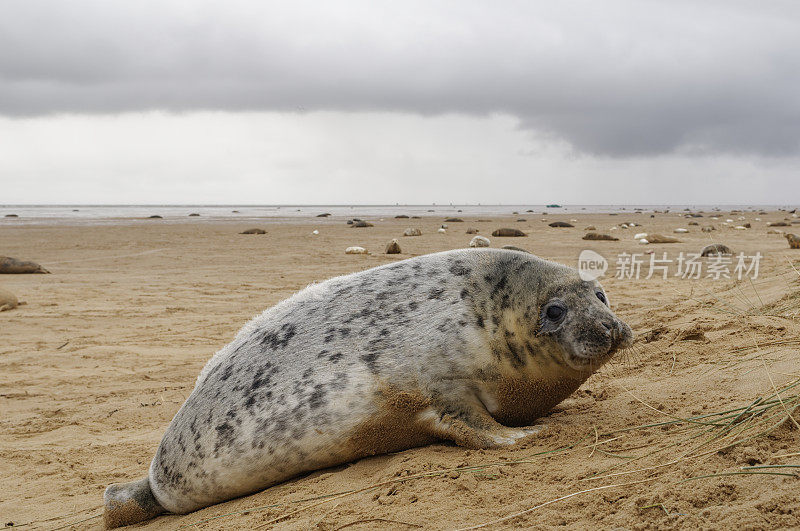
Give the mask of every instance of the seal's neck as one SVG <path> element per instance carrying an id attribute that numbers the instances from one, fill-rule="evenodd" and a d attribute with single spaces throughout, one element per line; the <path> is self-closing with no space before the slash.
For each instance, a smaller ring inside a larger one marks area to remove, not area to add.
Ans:
<path id="1" fill-rule="evenodd" d="M 493 409 L 490 413 L 501 424 L 512 426 L 529 425 L 536 419 L 548 413 L 552 408 L 570 395 L 592 374 L 591 370 L 582 371 L 568 365 L 559 346 L 549 339 L 516 334 L 496 338 L 493 350 L 497 361 L 496 370 L 492 371 L 494 377 L 485 382 L 485 393 L 492 399 Z"/>
<path id="2" fill-rule="evenodd" d="M 502 424 L 509 426 L 519 426 L 530 425 L 538 418 L 548 413 L 552 408 L 570 395 L 588 378 L 589 374 L 584 376 L 563 374 L 537 375 L 506 374 L 501 376 L 495 381 L 487 385 L 486 393 L 494 399 L 493 411 L 489 411 L 493 418 Z"/>

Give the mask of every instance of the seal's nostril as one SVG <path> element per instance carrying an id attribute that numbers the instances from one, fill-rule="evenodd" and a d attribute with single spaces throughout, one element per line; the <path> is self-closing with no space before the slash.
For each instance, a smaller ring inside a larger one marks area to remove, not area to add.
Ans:
<path id="1" fill-rule="evenodd" d="M 607 330 L 613 330 L 614 328 L 613 323 L 607 322 L 603 322 L 602 324 L 604 325 Z"/>

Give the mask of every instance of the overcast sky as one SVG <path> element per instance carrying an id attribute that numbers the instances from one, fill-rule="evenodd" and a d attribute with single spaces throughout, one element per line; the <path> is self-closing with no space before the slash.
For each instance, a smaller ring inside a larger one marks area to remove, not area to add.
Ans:
<path id="1" fill-rule="evenodd" d="M 731 1 L 446 2 L 338 2 L 75 1 L 3 0 L 0 4 L 0 203 L 592 203 L 800 203 L 800 4 L 795 2 Z"/>

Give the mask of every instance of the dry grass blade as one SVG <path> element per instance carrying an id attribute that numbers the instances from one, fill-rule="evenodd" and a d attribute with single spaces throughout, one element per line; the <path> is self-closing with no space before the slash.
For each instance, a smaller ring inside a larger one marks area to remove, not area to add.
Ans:
<path id="1" fill-rule="evenodd" d="M 573 497 L 592 492 L 614 488 L 623 487 L 639 484 L 655 480 L 656 478 L 649 478 L 647 479 L 619 484 L 605 485 L 579 491 L 557 498 L 550 500 L 538 505 L 529 508 L 497 519 L 477 525 L 459 528 L 457 531 L 466 531 L 484 528 L 494 525 L 512 520 L 541 508 Z"/>
<path id="2" fill-rule="evenodd" d="M 102 513 L 94 515 L 75 522 L 73 522 L 57 527 L 51 529 L 51 531 L 55 531 L 68 528 L 73 527 L 79 524 L 92 520 L 102 517 Z"/>
<path id="3" fill-rule="evenodd" d="M 368 519 L 360 519 L 338 527 L 333 531 L 338 531 L 345 528 L 364 523 L 377 522 L 392 524 L 398 524 L 410 527 L 417 528 L 421 528 L 424 526 L 408 522 L 393 520 L 382 518 L 370 518 Z"/>
<path id="4" fill-rule="evenodd" d="M 56 516 L 40 520 L 36 520 L 24 523 L 15 523 L 12 527 L 17 528 L 25 527 L 48 522 L 52 522 L 55 520 L 61 520 L 75 516 L 82 513 L 85 513 L 102 509 L 103 505 L 99 505 L 65 514 Z M 55 528 L 53 529 L 61 529 L 94 519 L 103 515 L 101 514 L 88 517 L 77 522 L 66 524 L 61 527 Z"/>
<path id="5" fill-rule="evenodd" d="M 788 417 L 794 424 L 800 430 L 800 425 L 789 412 L 782 400 L 773 379 L 765 360 L 761 358 L 763 365 L 764 369 L 769 379 L 771 385 L 774 391 L 776 396 L 780 402 L 782 406 L 787 413 Z M 756 348 L 760 355 L 760 349 L 754 336 L 753 335 L 753 340 Z M 752 331 L 751 334 L 752 337 Z"/>
<path id="6" fill-rule="evenodd" d="M 800 455 L 800 452 L 793 452 L 793 453 L 777 455 L 775 456 L 770 456 L 770 459 L 776 459 L 790 457 L 794 457 Z"/>
<path id="7" fill-rule="evenodd" d="M 683 483 L 706 478 L 722 477 L 740 475 L 762 475 L 787 476 L 796 478 L 800 477 L 794 473 L 770 472 L 766 471 L 746 471 L 741 471 L 720 473 L 697 476 L 685 479 L 677 483 Z"/>
<path id="8" fill-rule="evenodd" d="M 800 465 L 788 464 L 784 464 L 780 465 L 762 465 L 750 466 L 742 467 L 742 470 L 760 469 L 777 468 L 800 468 Z"/>
<path id="9" fill-rule="evenodd" d="M 596 426 L 593 426 L 595 437 L 595 441 L 593 445 L 592 446 L 592 450 L 589 456 L 591 458 L 594 454 L 598 444 L 599 438 L 599 436 L 598 431 Z"/>
<path id="10" fill-rule="evenodd" d="M 271 504 L 273 505 L 260 506 L 215 516 L 201 520 L 188 524 L 181 525 L 178 529 L 197 526 L 206 523 L 219 519 L 232 516 L 265 510 L 281 506 L 283 504 Z"/>

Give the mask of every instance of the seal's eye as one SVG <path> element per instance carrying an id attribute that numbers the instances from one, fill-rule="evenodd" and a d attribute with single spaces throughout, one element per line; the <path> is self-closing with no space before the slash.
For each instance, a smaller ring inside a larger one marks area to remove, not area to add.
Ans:
<path id="1" fill-rule="evenodd" d="M 603 292 L 597 292 L 596 295 L 599 300 L 604 304 L 607 304 L 607 300 Z"/>
<path id="2" fill-rule="evenodd" d="M 561 319 L 566 312 L 566 309 L 558 305 L 550 305 L 546 310 L 546 314 L 547 318 L 553 321 L 557 321 Z"/>

